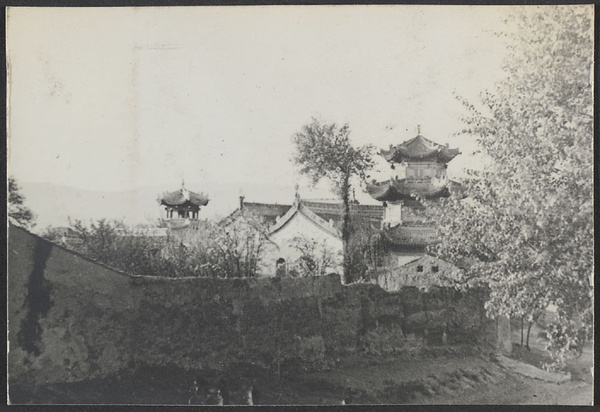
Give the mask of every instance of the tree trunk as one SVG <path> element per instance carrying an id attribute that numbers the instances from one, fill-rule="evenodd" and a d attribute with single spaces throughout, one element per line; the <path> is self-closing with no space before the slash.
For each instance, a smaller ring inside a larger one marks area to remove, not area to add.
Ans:
<path id="1" fill-rule="evenodd" d="M 530 333 L 533 323 L 534 322 L 529 322 L 528 327 L 526 339 L 526 346 L 527 350 L 530 350 L 529 343 Z"/>
<path id="2" fill-rule="evenodd" d="M 350 186 L 349 184 L 350 174 L 346 173 L 343 179 L 341 190 L 342 191 L 343 209 L 343 218 L 341 232 L 342 232 L 343 254 L 343 279 L 345 284 L 351 283 L 350 262 L 351 262 L 348 244 L 349 244 L 350 232 L 350 203 L 349 196 Z"/>
<path id="3" fill-rule="evenodd" d="M 524 340 L 524 318 L 522 315 L 521 320 L 521 335 L 520 348 L 524 347 L 523 346 Z"/>

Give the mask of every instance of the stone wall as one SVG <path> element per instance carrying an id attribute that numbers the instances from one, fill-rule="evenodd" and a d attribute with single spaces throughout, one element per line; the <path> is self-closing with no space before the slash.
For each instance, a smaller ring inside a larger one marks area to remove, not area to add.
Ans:
<path id="1" fill-rule="evenodd" d="M 483 307 L 485 291 L 472 291 L 467 294 L 449 289 L 431 288 L 427 293 L 411 286 L 390 294 L 376 285 L 366 284 L 342 285 L 338 275 L 296 279 L 289 278 L 231 279 L 196 278 L 188 279 L 133 277 L 111 269 L 44 240 L 12 225 L 9 229 L 9 380 L 32 384 L 73 381 L 113 375 L 145 366 L 152 367 L 169 366 L 192 370 L 225 370 L 239 364 L 252 364 L 278 372 L 293 367 L 318 368 L 332 364 L 332 360 L 347 353 L 363 352 L 375 354 L 415 351 L 424 346 L 462 344 L 490 347 L 496 344 L 496 322 L 485 318 Z"/>

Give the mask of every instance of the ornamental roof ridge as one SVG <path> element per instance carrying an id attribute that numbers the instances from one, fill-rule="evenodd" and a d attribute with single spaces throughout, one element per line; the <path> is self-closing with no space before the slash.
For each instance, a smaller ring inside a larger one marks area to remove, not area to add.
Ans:
<path id="1" fill-rule="evenodd" d="M 303 204 L 302 199 L 297 199 L 289 210 L 274 224 L 269 229 L 269 234 L 273 234 L 279 230 L 295 215 L 299 212 L 323 230 L 336 237 L 341 238 L 341 232 L 332 226 L 324 219 L 311 210 L 309 206 Z"/>
<path id="2" fill-rule="evenodd" d="M 298 208 L 299 211 L 323 229 L 333 235 L 337 237 L 341 238 L 341 231 L 331 226 L 329 222 L 319 216 L 314 212 L 307 206 L 301 203 Z"/>
<path id="3" fill-rule="evenodd" d="M 291 207 L 293 205 L 281 203 L 271 203 L 251 202 L 245 202 L 244 200 L 244 206 L 249 206 L 247 205 L 254 206 L 262 206 L 270 208 L 272 208 Z"/>
<path id="4" fill-rule="evenodd" d="M 271 234 L 279 230 L 280 229 L 297 213 L 298 209 L 299 203 L 295 202 L 294 203 L 286 213 L 277 220 L 269 229 L 269 234 Z"/>
<path id="5" fill-rule="evenodd" d="M 386 161 L 399 163 L 406 159 L 423 160 L 430 158 L 436 158 L 436 160 L 446 163 L 450 161 L 461 152 L 456 148 L 450 149 L 448 145 L 441 145 L 431 140 L 426 138 L 420 134 L 395 146 L 391 145 L 389 150 L 380 149 L 380 154 Z"/>

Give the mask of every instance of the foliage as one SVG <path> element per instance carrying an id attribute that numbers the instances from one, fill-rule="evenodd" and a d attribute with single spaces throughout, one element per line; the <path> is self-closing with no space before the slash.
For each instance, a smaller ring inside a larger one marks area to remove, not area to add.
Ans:
<path id="1" fill-rule="evenodd" d="M 80 221 L 70 222 L 74 234 L 73 238 L 66 242 L 68 246 L 88 257 L 129 273 L 144 276 L 191 277 L 197 276 L 220 277 L 251 277 L 256 276 L 265 240 L 260 223 L 249 216 L 225 228 L 207 222 L 191 234 L 178 233 L 165 236 L 151 236 L 148 230 L 128 228 L 122 222 L 102 220 L 85 225 Z M 63 241 L 63 231 L 50 227 L 43 236 L 57 243 Z"/>
<path id="2" fill-rule="evenodd" d="M 31 228 L 35 226 L 35 215 L 29 208 L 25 206 L 25 198 L 21 193 L 21 189 L 14 177 L 10 177 L 7 179 L 8 193 L 8 217 L 20 225 L 26 228 Z"/>
<path id="3" fill-rule="evenodd" d="M 295 237 L 292 241 L 292 247 L 296 249 L 300 252 L 300 257 L 293 263 L 293 269 L 289 271 L 290 274 L 301 277 L 326 275 L 329 271 L 333 269 L 335 264 L 334 253 L 331 248 L 327 245 L 325 241 L 319 242 L 313 239 L 308 239 L 304 237 Z"/>
<path id="4" fill-rule="evenodd" d="M 344 207 L 343 220 L 341 229 L 344 253 L 344 281 L 349 284 L 352 280 L 350 270 L 351 266 L 350 257 L 347 251 L 350 235 L 350 199 L 351 177 L 356 176 L 363 180 L 366 178 L 366 173 L 373 165 L 372 155 L 373 146 L 367 145 L 356 148 L 352 144 L 349 137 L 350 129 L 348 123 L 339 128 L 335 123 L 329 124 L 324 124 L 313 118 L 311 123 L 302 127 L 301 131 L 295 134 L 293 138 L 296 150 L 294 161 L 300 168 L 300 173 L 308 176 L 314 185 L 324 178 L 329 179 L 333 189 L 342 199 Z"/>
<path id="5" fill-rule="evenodd" d="M 506 22 L 515 26 L 509 37 L 511 44 L 504 68 L 508 76 L 493 91 L 482 94 L 482 106 L 477 107 L 463 100 L 469 112 L 464 133 L 475 136 L 486 162 L 485 170 L 471 170 L 465 183 L 468 199 L 451 198 L 436 205 L 428 205 L 438 221 L 443 237 L 436 250 L 451 261 L 471 261 L 470 276 L 463 281 L 469 284 L 483 282 L 491 285 L 491 297 L 486 306 L 491 315 L 523 316 L 532 323 L 551 302 L 558 307 L 558 321 L 553 327 L 559 331 L 551 341 L 550 348 L 559 359 L 582 343 L 582 338 L 590 336 L 593 307 L 593 288 L 590 281 L 593 271 L 593 98 L 590 76 L 593 58 L 592 8 L 583 6 L 523 8 Z"/>
<path id="6" fill-rule="evenodd" d="M 207 260 L 215 276 L 224 277 L 255 277 L 258 273 L 259 265 L 264 254 L 268 238 L 266 225 L 258 218 L 250 213 L 244 213 L 236 219 L 223 228 L 217 225 L 212 225 L 209 229 L 203 245 L 207 255 Z"/>
<path id="7" fill-rule="evenodd" d="M 381 234 L 380 229 L 367 219 L 354 216 L 351 222 L 351 236 L 348 249 L 350 261 L 351 274 L 351 278 L 358 282 L 358 280 L 371 281 L 377 275 L 376 270 L 382 263 L 382 259 L 385 252 L 381 239 Z"/>
<path id="8" fill-rule="evenodd" d="M 75 237 L 67 243 L 70 247 L 88 257 L 129 273 L 136 275 L 160 276 L 169 275 L 176 276 L 184 271 L 182 267 L 162 257 L 160 252 L 167 242 L 160 239 L 148 236 L 143 233 L 135 232 L 121 222 L 102 219 L 86 225 L 79 220 L 70 223 Z M 57 240 L 51 238 L 55 232 L 51 229 L 44 235 L 51 240 Z"/>

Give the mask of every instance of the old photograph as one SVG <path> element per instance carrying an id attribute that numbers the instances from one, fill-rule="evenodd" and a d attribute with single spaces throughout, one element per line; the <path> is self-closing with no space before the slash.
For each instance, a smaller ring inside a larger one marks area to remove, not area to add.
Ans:
<path id="1" fill-rule="evenodd" d="M 593 405 L 594 401 L 594 5 L 348 5 L 132 7 L 6 7 L 7 127 L 7 403 L 14 405 Z"/>

